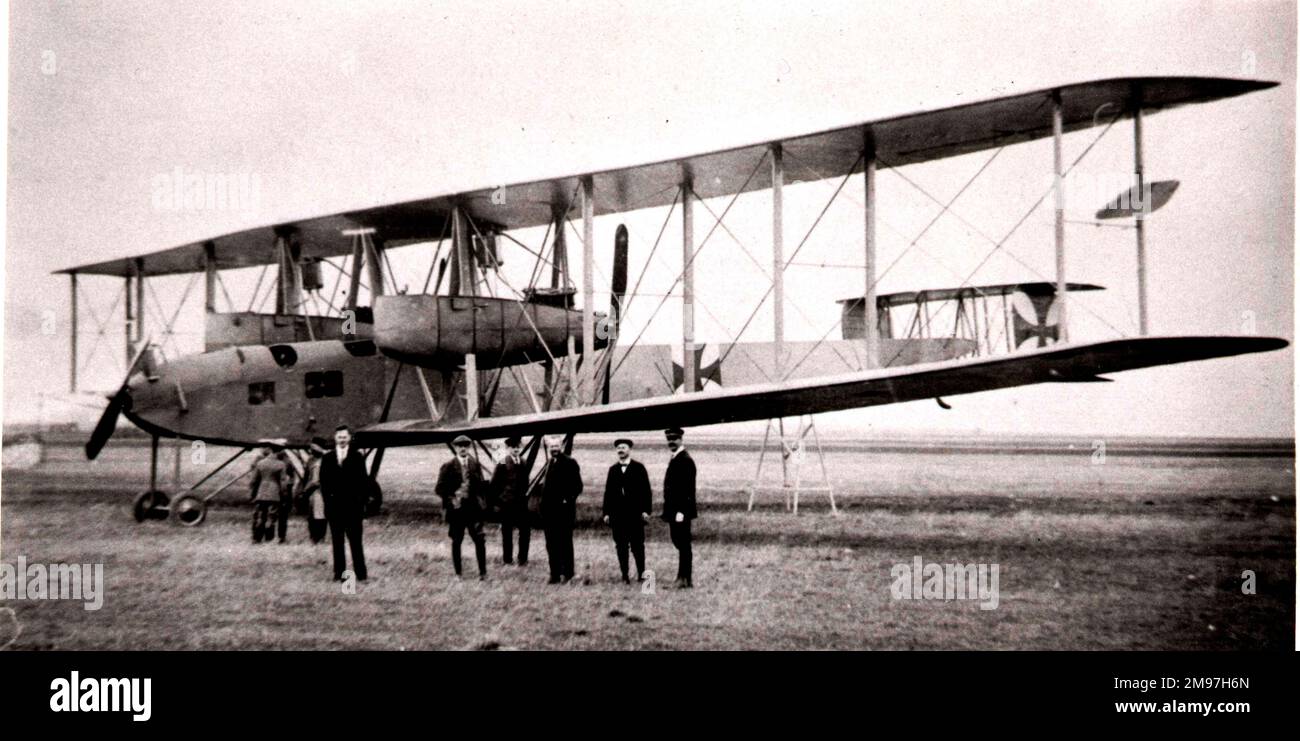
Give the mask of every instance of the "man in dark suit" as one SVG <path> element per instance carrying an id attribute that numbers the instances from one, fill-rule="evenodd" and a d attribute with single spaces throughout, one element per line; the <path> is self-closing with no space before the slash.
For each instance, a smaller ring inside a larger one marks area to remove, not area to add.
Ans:
<path id="1" fill-rule="evenodd" d="M 631 454 L 633 443 L 630 439 L 620 438 L 614 442 L 618 461 L 610 467 L 607 474 L 602 509 L 604 522 L 611 527 L 623 582 L 629 584 L 629 548 L 635 561 L 639 581 L 644 581 L 645 567 L 644 536 L 645 524 L 650 519 L 652 507 L 652 493 L 647 471 L 640 462 L 632 459 Z"/>
<path id="2" fill-rule="evenodd" d="M 696 517 L 696 467 L 693 460 L 683 445 L 683 429 L 672 428 L 665 431 L 667 444 L 672 454 L 665 474 L 664 485 L 664 509 L 661 518 L 669 524 L 672 542 L 679 552 L 679 566 L 675 586 L 682 588 L 691 588 L 693 559 L 692 546 L 691 523 Z"/>
<path id="3" fill-rule="evenodd" d="M 529 481 L 525 465 L 521 458 L 521 440 L 518 436 L 505 439 L 506 454 L 498 463 L 492 475 L 490 489 L 492 493 L 495 507 L 498 511 L 501 525 L 503 556 L 504 564 L 514 563 L 513 535 L 517 528 L 519 536 L 518 565 L 523 566 L 527 564 L 531 532 L 530 514 L 527 507 L 527 493 Z"/>
<path id="4" fill-rule="evenodd" d="M 486 580 L 486 553 L 483 518 L 486 507 L 487 484 L 478 460 L 471 455 L 472 439 L 461 434 L 452 441 L 456 456 L 441 466 L 434 491 L 442 500 L 444 515 L 449 526 L 449 536 L 452 542 L 452 555 L 454 570 L 458 578 L 462 575 L 462 556 L 461 547 L 464 535 L 468 532 L 474 544 L 480 580 Z"/>
<path id="5" fill-rule="evenodd" d="M 574 557 L 573 532 L 576 516 L 576 500 L 583 488 L 579 464 L 563 452 L 561 441 L 557 438 L 548 438 L 547 443 L 549 460 L 547 466 L 540 505 L 546 541 L 550 571 L 549 584 L 568 583 L 574 576 Z"/>
<path id="6" fill-rule="evenodd" d="M 320 490 L 325 502 L 325 512 L 332 538 L 334 579 L 341 582 L 346 568 L 344 545 L 345 537 L 350 547 L 354 574 L 358 581 L 365 581 L 367 576 L 362 539 L 363 514 L 371 482 L 365 468 L 364 458 L 351 444 L 351 431 L 347 425 L 340 425 L 335 432 L 334 448 L 322 457 L 320 465 Z"/>

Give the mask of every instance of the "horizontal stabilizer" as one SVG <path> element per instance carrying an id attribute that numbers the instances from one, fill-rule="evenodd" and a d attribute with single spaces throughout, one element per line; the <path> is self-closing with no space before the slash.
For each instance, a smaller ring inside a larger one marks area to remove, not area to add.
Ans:
<path id="1" fill-rule="evenodd" d="M 1029 281 L 1027 282 L 929 289 L 883 294 L 877 295 L 877 306 L 882 308 L 932 302 L 951 301 L 960 299 L 965 300 L 983 297 L 997 297 L 1021 293 L 1034 296 L 1055 294 L 1057 284 L 1045 281 Z M 1105 290 L 1103 286 L 1080 283 L 1067 283 L 1067 291 L 1072 292 Z M 861 297 L 836 300 L 839 303 L 858 308 L 859 312 L 862 301 Z"/>
<path id="2" fill-rule="evenodd" d="M 1095 215 L 1098 220 L 1134 217 L 1137 213 L 1150 214 L 1167 204 L 1180 184 L 1176 179 L 1147 183 L 1145 188 L 1147 192 L 1144 197 L 1135 186 L 1117 196 Z"/>

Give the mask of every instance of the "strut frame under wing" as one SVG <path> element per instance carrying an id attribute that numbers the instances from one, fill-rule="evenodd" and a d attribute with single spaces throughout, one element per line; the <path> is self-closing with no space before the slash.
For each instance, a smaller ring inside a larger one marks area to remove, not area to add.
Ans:
<path id="1" fill-rule="evenodd" d="M 1031 295 L 1042 295 L 1055 294 L 1056 284 L 1044 281 L 1028 282 L 920 290 L 877 295 L 877 306 L 881 308 L 913 305 L 917 303 L 950 301 L 960 299 L 979 298 L 983 296 L 1002 296 L 1021 292 Z M 1102 286 L 1080 283 L 1067 283 L 1067 290 L 1073 292 L 1105 290 Z M 840 304 L 861 305 L 863 298 L 859 297 L 836 300 Z"/>
<path id="2" fill-rule="evenodd" d="M 515 435 L 639 431 L 796 416 L 1052 382 L 1096 380 L 1100 374 L 1285 348 L 1288 342 L 1280 338 L 1224 336 L 1186 336 L 1137 338 L 1058 346 L 1014 355 L 956 360 L 908 367 L 868 371 L 789 382 L 722 389 L 716 393 L 667 396 L 536 414 L 489 418 L 443 426 L 427 420 L 397 421 L 368 426 L 357 431 L 357 444 L 366 447 L 388 447 L 447 443 L 461 433 L 480 440 Z"/>
<path id="3" fill-rule="evenodd" d="M 350 253 L 351 241 L 339 235 L 343 229 L 374 228 L 381 240 L 436 240 L 442 232 L 453 205 L 461 205 L 476 222 L 502 231 L 550 224 L 556 207 L 567 209 L 582 177 L 593 177 L 594 216 L 670 205 L 685 175 L 691 174 L 697 195 L 708 198 L 771 188 L 769 168 L 757 167 L 771 142 L 780 141 L 786 154 L 803 166 L 786 169 L 785 184 L 845 176 L 858 164 L 869 129 L 880 166 L 894 168 L 1052 136 L 1050 96 L 1059 92 L 1064 132 L 1088 128 L 1131 113 L 1138 101 L 1146 112 L 1226 98 L 1276 86 L 1278 82 L 1210 77 L 1129 77 L 1082 82 L 903 115 L 867 120 L 822 132 L 793 134 L 725 150 L 689 155 L 647 164 L 638 163 L 509 185 L 481 184 L 427 198 L 254 228 L 156 252 L 75 266 L 57 272 L 125 276 L 136 274 L 136 258 L 142 258 L 141 273 L 146 276 L 203 271 L 207 242 L 212 244 L 217 270 L 276 263 L 273 247 L 277 233 L 293 232 L 304 257 L 332 257 Z"/>

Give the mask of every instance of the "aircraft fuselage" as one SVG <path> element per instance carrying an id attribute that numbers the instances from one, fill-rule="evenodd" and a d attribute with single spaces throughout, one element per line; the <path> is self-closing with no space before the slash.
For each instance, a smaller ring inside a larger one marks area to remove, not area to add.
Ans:
<path id="1" fill-rule="evenodd" d="M 246 446 L 264 438 L 284 438 L 292 446 L 305 446 L 314 437 L 329 437 L 337 425 L 349 424 L 357 427 L 380 421 L 399 363 L 378 353 L 371 342 L 326 341 L 236 347 L 185 357 L 158 367 L 153 378 L 138 372 L 128 384 L 132 404 L 125 412 L 130 420 L 150 433 Z M 390 418 L 429 416 L 414 372 L 409 367 L 403 371 L 389 409 Z"/>

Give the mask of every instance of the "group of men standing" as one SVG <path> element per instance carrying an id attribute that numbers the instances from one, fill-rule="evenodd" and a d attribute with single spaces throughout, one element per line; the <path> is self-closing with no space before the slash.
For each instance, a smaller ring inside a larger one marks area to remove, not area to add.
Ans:
<path id="1" fill-rule="evenodd" d="M 629 551 L 635 563 L 639 582 L 645 579 L 645 526 L 651 518 L 653 496 L 647 470 L 643 464 L 632 458 L 633 441 L 622 437 L 614 442 L 617 460 L 607 472 L 602 510 L 603 521 L 611 528 L 623 582 L 629 582 Z M 664 431 L 671 454 L 664 479 L 664 503 L 661 518 L 668 523 L 672 542 L 679 552 L 679 564 L 675 585 L 681 588 L 692 588 L 692 568 L 693 564 L 691 522 L 697 516 L 695 500 L 696 467 L 682 443 L 682 432 L 678 427 Z"/>
<path id="2" fill-rule="evenodd" d="M 559 438 L 546 438 L 547 460 L 538 492 L 530 502 L 530 483 L 519 437 L 507 438 L 504 453 L 489 478 L 472 450 L 473 441 L 464 435 L 453 440 L 454 457 L 440 466 L 435 486 L 448 527 L 455 573 L 462 576 L 462 543 L 467 534 L 473 543 L 479 579 L 487 579 L 487 550 L 484 523 L 495 516 L 501 524 L 503 563 L 527 565 L 534 513 L 539 516 L 544 530 L 551 584 L 565 584 L 575 577 L 573 533 L 576 522 L 576 503 L 584 488 L 580 468 Z M 312 542 L 323 540 L 326 523 L 332 540 L 334 579 L 341 582 L 346 572 L 345 542 L 350 547 L 354 576 L 359 582 L 367 579 L 361 527 L 373 485 L 360 452 L 351 446 L 351 430 L 345 425 L 336 429 L 332 448 L 323 440 L 314 441 L 302 476 L 295 488 L 295 472 L 280 444 L 267 444 L 253 468 L 251 495 L 254 502 L 253 542 L 285 541 L 288 517 L 295 493 L 305 505 Z M 652 518 L 653 492 L 646 467 L 632 457 L 634 441 L 621 437 L 613 442 L 617 459 L 607 470 L 601 513 L 612 534 L 623 582 L 631 583 L 630 561 L 635 563 L 638 582 L 646 579 L 645 528 Z M 680 553 L 676 587 L 692 588 L 692 522 L 696 517 L 696 466 L 683 444 L 683 430 L 674 428 L 664 431 L 670 456 L 663 484 L 663 506 L 660 516 L 668 524 L 672 543 Z"/>
<path id="3" fill-rule="evenodd" d="M 442 501 L 451 540 L 453 566 L 458 577 L 462 574 L 462 543 L 467 532 L 474 545 L 480 580 L 487 577 L 485 521 L 495 514 L 501 521 L 503 563 L 527 565 L 533 512 L 539 514 L 544 531 L 550 575 L 548 584 L 565 584 L 575 577 L 573 533 L 576 522 L 576 503 L 583 490 L 580 467 L 558 438 L 546 438 L 547 458 L 539 491 L 530 507 L 528 469 L 521 457 L 521 439 L 514 437 L 506 439 L 506 451 L 488 480 L 471 450 L 474 442 L 464 435 L 453 440 L 454 457 L 440 467 L 435 490 Z M 601 518 L 611 528 L 623 582 L 631 583 L 629 556 L 635 561 L 638 581 L 645 579 L 645 527 L 652 517 L 653 495 L 646 467 L 632 458 L 633 440 L 622 438 L 615 441 L 617 460 L 607 471 Z M 691 520 L 695 519 L 695 465 L 682 444 L 683 431 L 675 427 L 665 433 L 672 454 L 664 484 L 664 506 L 661 517 L 668 522 L 673 543 L 680 553 L 676 586 L 689 589 L 692 585 Z M 517 532 L 519 539 L 517 558 L 512 543 Z"/>

